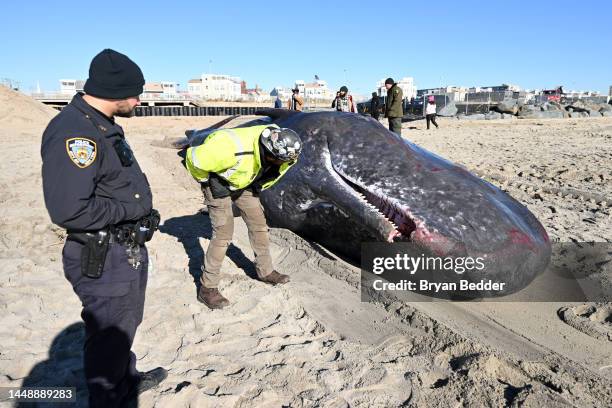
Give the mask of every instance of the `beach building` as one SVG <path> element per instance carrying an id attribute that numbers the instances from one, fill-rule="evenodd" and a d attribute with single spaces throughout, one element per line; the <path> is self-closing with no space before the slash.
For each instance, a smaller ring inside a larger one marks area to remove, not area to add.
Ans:
<path id="1" fill-rule="evenodd" d="M 177 94 L 178 83 L 167 81 L 163 81 L 161 82 L 153 82 L 145 83 L 143 89 L 143 93 L 142 97 L 152 96 L 161 98 L 166 97 L 170 97 Z"/>
<path id="2" fill-rule="evenodd" d="M 60 94 L 65 95 L 73 95 L 79 92 L 83 92 L 83 89 L 85 81 L 81 80 L 69 79 L 60 79 Z"/>
<path id="3" fill-rule="evenodd" d="M 187 90 L 188 94 L 196 96 L 200 96 L 202 92 L 202 80 L 201 78 L 197 78 L 195 79 L 190 79 L 188 82 L 187 86 Z"/>
<path id="4" fill-rule="evenodd" d="M 304 95 L 305 91 L 305 81 L 303 80 L 296 80 L 294 83 L 294 89 L 297 88 L 302 96 Z"/>
<path id="5" fill-rule="evenodd" d="M 318 103 L 331 101 L 335 96 L 335 91 L 330 90 L 326 81 L 317 79 L 313 82 L 307 83 L 303 80 L 295 80 L 293 87 L 275 86 L 269 94 L 274 100 L 278 95 L 281 100 L 285 101 L 290 99 L 292 95 L 292 89 L 298 89 L 305 102 L 309 102 Z"/>
<path id="6" fill-rule="evenodd" d="M 335 96 L 335 92 L 333 92 L 329 89 L 326 81 L 322 80 L 316 80 L 315 82 L 309 83 L 305 83 L 303 89 L 303 95 L 306 99 L 319 100 L 327 100 L 331 101 Z"/>
<path id="7" fill-rule="evenodd" d="M 258 102 L 267 102 L 271 100 L 271 96 L 262 89 L 256 84 L 255 88 L 248 88 L 246 81 L 241 81 L 241 101 Z"/>
<path id="8" fill-rule="evenodd" d="M 162 87 L 162 93 L 168 95 L 174 95 L 178 93 L 178 84 L 174 82 L 164 81 L 160 83 Z"/>
<path id="9" fill-rule="evenodd" d="M 201 78 L 197 79 L 188 80 L 188 93 L 194 97 L 209 100 L 235 101 L 242 99 L 241 86 L 241 78 L 223 74 L 202 74 Z"/>

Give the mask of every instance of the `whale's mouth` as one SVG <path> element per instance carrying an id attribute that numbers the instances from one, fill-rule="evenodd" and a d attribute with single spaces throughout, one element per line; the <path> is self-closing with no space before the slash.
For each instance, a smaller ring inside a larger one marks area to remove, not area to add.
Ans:
<path id="1" fill-rule="evenodd" d="M 386 196 L 381 192 L 376 192 L 361 185 L 344 174 L 334 169 L 347 186 L 355 192 L 362 203 L 369 209 L 373 216 L 381 217 L 391 227 L 391 231 L 386 238 L 388 242 L 403 241 L 409 241 L 412 233 L 417 229 L 415 221 L 411 218 L 406 209 L 402 208 L 396 201 Z"/>

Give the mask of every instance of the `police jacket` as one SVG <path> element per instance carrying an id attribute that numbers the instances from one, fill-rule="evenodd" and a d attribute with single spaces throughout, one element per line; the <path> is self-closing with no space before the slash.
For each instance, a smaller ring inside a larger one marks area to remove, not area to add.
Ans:
<path id="1" fill-rule="evenodd" d="M 45 203 L 53 223 L 69 230 L 82 231 L 94 231 L 109 226 L 137 220 L 149 214 L 152 208 L 152 195 L 149 184 L 126 142 L 122 128 L 112 120 L 86 103 L 81 94 L 77 94 L 73 99 L 49 124 L 44 132 L 41 147 L 43 188 Z"/>
<path id="2" fill-rule="evenodd" d="M 261 125 L 249 127 L 229 129 L 222 129 L 214 132 L 208 136 L 202 145 L 189 148 L 186 153 L 186 166 L 192 176 L 200 182 L 207 182 L 212 172 L 227 182 L 229 190 L 235 191 L 247 188 L 259 177 L 262 170 L 262 156 L 260 152 L 260 136 L 264 128 L 277 125 Z M 281 164 L 277 175 L 271 179 L 264 182 L 260 188 L 265 190 L 275 184 L 296 161 Z"/>

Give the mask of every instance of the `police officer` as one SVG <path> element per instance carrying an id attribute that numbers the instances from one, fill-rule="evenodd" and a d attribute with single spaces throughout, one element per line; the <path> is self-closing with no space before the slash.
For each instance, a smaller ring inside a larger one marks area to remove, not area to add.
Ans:
<path id="1" fill-rule="evenodd" d="M 93 58 L 84 88 L 85 94 L 78 94 L 49 124 L 43 134 L 41 152 L 43 163 L 42 172 L 45 203 L 52 221 L 67 230 L 67 238 L 63 251 L 64 273 L 84 306 L 81 315 L 85 323 L 84 366 L 91 407 L 113 407 L 136 400 L 138 394 L 157 385 L 166 378 L 167 372 L 162 367 L 142 374 L 135 369 L 135 357 L 131 349 L 136 330 L 142 320 L 147 280 L 148 258 L 144 242 L 150 239 L 159 222 L 159 215 L 152 207 L 152 194 L 147 180 L 125 139 L 123 131 L 113 118 L 132 116 L 145 82 L 140 68 L 126 56 L 111 49 L 105 49 Z"/>
<path id="2" fill-rule="evenodd" d="M 189 148 L 186 153 L 186 165 L 192 176 L 202 183 L 202 188 L 212 224 L 213 235 L 206 252 L 198 296 L 198 300 L 212 309 L 222 308 L 229 304 L 228 300 L 219 292 L 220 268 L 233 234 L 233 217 L 232 202 L 237 206 L 247 226 L 250 242 L 255 254 L 256 273 L 261 281 L 274 285 L 289 282 L 289 277 L 274 270 L 269 248 L 268 228 L 259 197 L 260 191 L 271 187 L 295 164 L 301 151 L 301 141 L 297 133 L 290 129 L 280 128 L 274 124 L 239 128 L 218 130 L 209 135 L 202 145 Z"/>

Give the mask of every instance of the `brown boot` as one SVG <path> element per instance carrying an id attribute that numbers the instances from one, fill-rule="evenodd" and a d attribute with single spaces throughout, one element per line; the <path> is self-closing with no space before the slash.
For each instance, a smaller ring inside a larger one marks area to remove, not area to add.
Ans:
<path id="1" fill-rule="evenodd" d="M 265 276 L 260 278 L 260 281 L 274 285 L 279 284 L 283 284 L 289 282 L 290 280 L 289 276 L 284 274 L 278 273 L 277 271 L 273 270 L 271 273 Z"/>
<path id="2" fill-rule="evenodd" d="M 224 297 L 221 294 L 217 288 L 208 288 L 201 286 L 198 292 L 197 299 L 202 303 L 203 303 L 211 309 L 221 309 L 228 305 L 229 305 L 229 301 Z"/>

